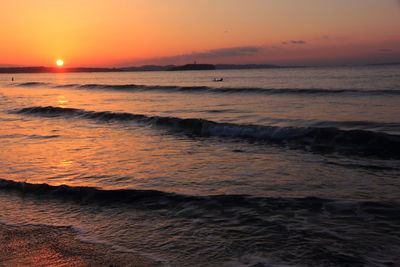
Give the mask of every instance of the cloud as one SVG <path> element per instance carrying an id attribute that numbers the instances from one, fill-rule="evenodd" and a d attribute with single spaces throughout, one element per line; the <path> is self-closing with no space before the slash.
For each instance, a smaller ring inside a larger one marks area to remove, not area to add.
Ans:
<path id="1" fill-rule="evenodd" d="M 190 54 L 186 54 L 169 57 L 165 57 L 164 59 L 174 60 L 175 59 L 185 60 L 208 59 L 220 58 L 229 57 L 236 57 L 245 56 L 253 54 L 260 52 L 262 48 L 258 46 L 244 46 L 242 47 L 237 47 L 223 48 L 210 50 L 206 52 L 193 52 Z"/>
<path id="2" fill-rule="evenodd" d="M 244 46 L 240 47 L 236 47 L 222 48 L 209 50 L 205 52 L 193 52 L 189 54 L 184 54 L 173 56 L 156 58 L 146 59 L 138 61 L 131 63 L 138 64 L 154 64 L 152 63 L 161 64 L 177 64 L 203 60 L 204 59 L 210 60 L 211 59 L 217 59 L 235 57 L 250 56 L 259 53 L 263 50 L 263 46 Z"/>
<path id="3" fill-rule="evenodd" d="M 385 49 L 379 49 L 380 52 L 384 53 L 393 52 L 393 50 L 391 49 L 387 49 L 383 48 Z"/>
<path id="4" fill-rule="evenodd" d="M 262 47 L 256 46 L 246 46 L 242 47 L 237 47 L 225 48 L 209 50 L 208 52 L 204 53 L 194 53 L 194 55 L 198 55 L 202 57 L 212 57 L 210 58 L 219 57 L 225 57 L 242 56 L 256 53 L 260 52 L 261 48 Z"/>
<path id="5" fill-rule="evenodd" d="M 285 41 L 281 43 L 284 45 L 293 44 L 299 44 L 303 45 L 308 43 L 307 42 L 302 40 L 293 40 L 289 41 Z"/>

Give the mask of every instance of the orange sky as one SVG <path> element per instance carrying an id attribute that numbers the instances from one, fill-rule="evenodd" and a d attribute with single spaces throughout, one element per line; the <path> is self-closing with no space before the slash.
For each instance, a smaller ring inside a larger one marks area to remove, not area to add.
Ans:
<path id="1" fill-rule="evenodd" d="M 296 65 L 357 64 L 400 61 L 400 1 L 394 0 L 220 0 L 200 0 L 196 1 L 178 0 L 14 0 L 2 2 L 0 12 L 0 66 L 12 65 L 21 66 L 53 66 L 57 58 L 63 58 L 67 66 L 122 66 L 152 64 L 181 64 L 194 61 L 208 63 L 266 63 Z"/>

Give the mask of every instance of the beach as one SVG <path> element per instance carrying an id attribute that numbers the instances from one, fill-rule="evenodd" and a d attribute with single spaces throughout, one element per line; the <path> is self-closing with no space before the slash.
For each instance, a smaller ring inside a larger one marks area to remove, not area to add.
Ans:
<path id="1" fill-rule="evenodd" d="M 78 267 L 93 266 L 103 266 L 107 267 L 112 266 L 150 267 L 163 266 L 161 263 L 145 258 L 146 257 L 116 251 L 107 246 L 87 243 L 80 241 L 76 238 L 77 233 L 68 227 L 56 227 L 32 225 L 20 226 L 16 226 L 0 224 L 0 243 L 2 244 L 0 250 L 0 265 L 5 266 L 74 266 Z"/>

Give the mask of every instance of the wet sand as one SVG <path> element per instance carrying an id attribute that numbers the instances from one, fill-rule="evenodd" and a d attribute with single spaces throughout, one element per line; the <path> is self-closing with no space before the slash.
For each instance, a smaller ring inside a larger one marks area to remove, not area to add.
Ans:
<path id="1" fill-rule="evenodd" d="M 76 267 L 91 266 L 111 266 L 115 267 L 120 266 L 151 267 L 162 266 L 161 263 L 147 258 L 129 253 L 118 252 L 106 246 L 87 243 L 80 241 L 76 238 L 77 234 L 71 228 L 65 227 L 29 226 L 13 226 L 0 224 L 0 266 L 72 266 Z"/>

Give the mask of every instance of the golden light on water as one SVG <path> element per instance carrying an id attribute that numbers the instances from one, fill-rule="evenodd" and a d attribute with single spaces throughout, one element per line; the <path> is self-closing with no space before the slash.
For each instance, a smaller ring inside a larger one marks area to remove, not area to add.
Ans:
<path id="1" fill-rule="evenodd" d="M 73 161 L 66 160 L 62 160 L 59 165 L 61 167 L 67 167 L 71 165 L 72 163 L 73 165 Z"/>
<path id="2" fill-rule="evenodd" d="M 58 59 L 56 62 L 56 64 L 58 67 L 62 67 L 64 65 L 64 61 L 62 59 Z"/>
<path id="3" fill-rule="evenodd" d="M 62 108 L 65 108 L 67 103 L 69 102 L 66 98 L 65 96 L 61 95 L 59 96 L 57 96 L 57 98 L 58 106 Z"/>

